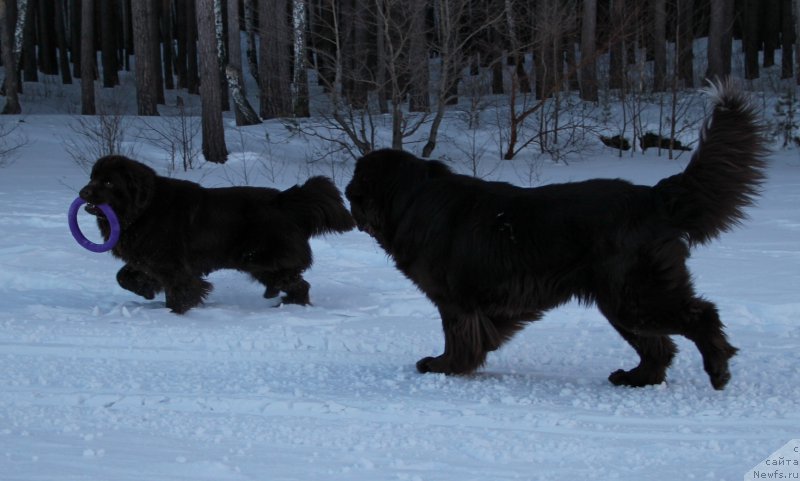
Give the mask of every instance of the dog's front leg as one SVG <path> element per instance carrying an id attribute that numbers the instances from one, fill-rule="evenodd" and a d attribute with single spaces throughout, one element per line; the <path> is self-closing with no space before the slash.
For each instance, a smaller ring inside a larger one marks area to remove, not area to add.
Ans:
<path id="1" fill-rule="evenodd" d="M 125 264 L 118 272 L 116 277 L 120 286 L 148 300 L 152 300 L 156 294 L 163 290 L 163 286 L 158 280 L 144 272 L 131 266 L 131 264 Z"/>
<path id="2" fill-rule="evenodd" d="M 441 315 L 445 338 L 445 346 L 444 353 L 436 357 L 426 357 L 418 361 L 416 365 L 418 371 L 422 373 L 432 372 L 448 374 L 468 374 L 476 370 L 484 364 L 488 351 L 496 349 L 501 342 L 491 321 L 484 314 L 477 312 L 464 313 L 458 309 L 444 308 L 440 306 L 439 310 Z"/>

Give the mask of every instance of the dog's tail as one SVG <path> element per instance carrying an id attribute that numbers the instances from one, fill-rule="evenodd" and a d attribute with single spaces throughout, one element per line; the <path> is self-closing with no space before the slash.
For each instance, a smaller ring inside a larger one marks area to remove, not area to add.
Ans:
<path id="1" fill-rule="evenodd" d="M 701 130 L 699 144 L 684 172 L 663 180 L 655 186 L 655 191 L 661 200 L 673 225 L 682 231 L 690 245 L 703 244 L 738 225 L 746 217 L 744 209 L 753 203 L 765 178 L 766 156 L 768 152 L 763 125 L 758 121 L 755 109 L 744 93 L 737 89 L 731 80 L 726 80 L 711 85 L 708 91 L 713 99 L 713 111 Z"/>
<path id="2" fill-rule="evenodd" d="M 298 224 L 309 237 L 334 232 L 345 232 L 354 228 L 355 224 L 350 212 L 345 208 L 341 194 L 335 185 L 329 178 L 322 176 L 316 176 L 309 179 L 301 186 L 294 186 L 280 193 L 276 201 L 283 208 L 291 210 Z"/>

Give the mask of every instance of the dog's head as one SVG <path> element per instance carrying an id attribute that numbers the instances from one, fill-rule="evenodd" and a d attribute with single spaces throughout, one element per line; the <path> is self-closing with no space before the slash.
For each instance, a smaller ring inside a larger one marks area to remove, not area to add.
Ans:
<path id="1" fill-rule="evenodd" d="M 346 188 L 345 195 L 350 202 L 352 214 L 358 228 L 372 236 L 385 248 L 386 242 L 391 238 L 393 227 L 399 220 L 418 187 L 427 180 L 451 174 L 450 170 L 441 162 L 421 160 L 409 153 L 398 150 L 385 149 L 372 152 L 358 159 L 352 179 Z"/>
<path id="2" fill-rule="evenodd" d="M 80 190 L 79 196 L 87 202 L 86 211 L 99 217 L 103 216 L 102 211 L 95 206 L 101 204 L 109 204 L 123 225 L 131 223 L 148 205 L 151 199 L 155 183 L 156 174 L 154 170 L 143 164 L 120 155 L 110 155 L 98 159 L 92 169 L 89 183 Z"/>

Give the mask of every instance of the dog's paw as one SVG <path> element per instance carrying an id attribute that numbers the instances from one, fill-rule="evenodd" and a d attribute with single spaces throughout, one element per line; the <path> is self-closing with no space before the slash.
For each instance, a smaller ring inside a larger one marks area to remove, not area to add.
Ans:
<path id="1" fill-rule="evenodd" d="M 271 287 L 267 287 L 263 295 L 264 299 L 273 299 L 277 297 L 280 293 L 280 290 L 276 288 L 269 286 Z"/>
<path id="2" fill-rule="evenodd" d="M 437 357 L 426 357 L 417 361 L 416 366 L 419 373 L 443 373 L 449 375 L 454 374 L 450 366 L 442 359 L 442 355 Z"/>
<path id="3" fill-rule="evenodd" d="M 709 376 L 710 382 L 715 390 L 723 390 L 731 378 L 731 374 L 729 370 L 727 360 L 712 368 L 707 367 L 706 370 Z"/>
<path id="4" fill-rule="evenodd" d="M 664 382 L 664 374 L 660 375 L 657 373 L 649 373 L 645 372 L 635 367 L 634 369 L 627 371 L 621 369 L 614 372 L 609 376 L 608 380 L 616 386 L 641 387 L 660 384 Z"/>
<path id="5" fill-rule="evenodd" d="M 436 358 L 430 357 L 426 357 L 419 360 L 416 364 L 416 368 L 419 373 L 427 373 L 432 371 L 430 364 Z"/>

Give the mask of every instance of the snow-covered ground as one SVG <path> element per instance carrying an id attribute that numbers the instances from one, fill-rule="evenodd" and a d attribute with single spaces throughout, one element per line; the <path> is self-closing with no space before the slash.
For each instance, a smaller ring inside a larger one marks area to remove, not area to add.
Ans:
<path id="1" fill-rule="evenodd" d="M 605 378 L 613 370 L 632 367 L 639 358 L 594 309 L 572 304 L 554 311 L 493 354 L 482 371 L 468 378 L 416 373 L 413 365 L 420 357 L 439 354 L 443 343 L 437 311 L 395 268 L 373 240 L 359 231 L 312 241 L 316 262 L 308 274 L 313 306 L 272 307 L 261 296 L 262 288 L 237 272 L 217 272 L 209 278 L 216 286 L 207 303 L 180 317 L 167 311 L 162 297 L 148 302 L 118 287 L 114 279 L 120 263 L 108 254 L 94 254 L 80 248 L 69 235 L 65 211 L 88 176 L 63 152 L 69 116 L 32 115 L 19 125 L 30 141 L 13 164 L 0 168 L 0 477 L 3 481 L 70 480 L 310 480 L 545 480 L 736 479 L 800 433 L 800 164 L 796 151 L 776 153 L 770 160 L 769 180 L 746 225 L 694 253 L 691 263 L 699 291 L 718 304 L 732 343 L 742 350 L 732 363 L 733 380 L 722 393 L 712 390 L 695 347 L 684 340 L 665 385 L 641 389 L 614 388 Z M 650 184 L 683 168 L 689 156 L 670 162 L 651 153 L 618 159 L 608 150 L 578 162 L 542 165 L 538 173 L 542 182 L 577 180 L 598 176 L 619 177 Z M 296 138 L 273 148 L 282 168 L 270 171 L 278 187 L 287 187 L 308 173 L 302 143 Z M 232 155 L 229 168 L 204 168 L 185 176 L 209 185 L 225 185 L 244 171 L 245 155 Z M 164 171 L 155 154 L 140 145 L 138 156 Z M 494 177 L 519 182 L 509 168 Z M 88 216 L 80 219 L 87 233 L 96 233 Z M 262 129 L 283 127 L 255 126 L 249 131 L 263 139 Z M 347 173 L 338 172 L 340 188 L 349 180 Z"/>

